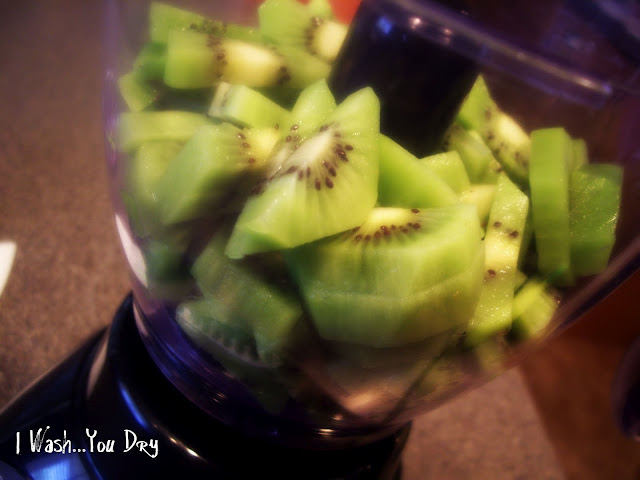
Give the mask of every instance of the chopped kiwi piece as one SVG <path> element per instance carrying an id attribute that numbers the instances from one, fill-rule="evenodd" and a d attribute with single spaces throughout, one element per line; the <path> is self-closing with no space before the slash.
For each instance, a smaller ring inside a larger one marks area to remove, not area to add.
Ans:
<path id="1" fill-rule="evenodd" d="M 154 104 L 161 94 L 162 89 L 146 80 L 140 75 L 138 71 L 134 70 L 123 75 L 118 80 L 118 86 L 121 94 L 130 111 L 137 112 L 141 111 Z"/>
<path id="2" fill-rule="evenodd" d="M 286 123 L 281 130 L 283 139 L 289 143 L 295 143 L 303 140 L 316 133 L 319 128 L 323 125 L 325 120 L 332 114 L 337 107 L 336 102 L 325 80 L 322 79 L 313 83 L 302 91 L 291 111 Z"/>
<path id="3" fill-rule="evenodd" d="M 526 186 L 527 182 L 531 152 L 531 139 L 514 118 L 502 111 L 492 98 L 483 78 L 479 76 L 457 115 L 457 121 L 469 130 L 476 130 L 488 146 L 511 179 L 520 185 Z"/>
<path id="4" fill-rule="evenodd" d="M 558 285 L 572 284 L 570 253 L 569 204 L 569 171 L 572 165 L 573 147 L 571 139 L 563 128 L 550 128 L 532 131 L 532 150 L 530 176 L 529 180 L 531 193 L 532 217 L 539 271 L 552 283 Z"/>
<path id="5" fill-rule="evenodd" d="M 282 125 L 289 112 L 257 91 L 243 85 L 232 85 L 222 81 L 217 87 L 209 112 L 210 116 L 245 127 L 274 127 L 278 125 Z"/>
<path id="6" fill-rule="evenodd" d="M 476 132 L 466 130 L 455 121 L 444 136 L 443 143 L 444 150 L 454 150 L 458 152 L 471 182 L 478 182 L 486 172 L 488 170 L 490 162 L 495 160 L 491 151 Z"/>
<path id="7" fill-rule="evenodd" d="M 622 175 L 622 168 L 616 165 L 595 163 L 582 166 L 571 173 L 569 188 L 569 203 L 570 207 L 569 218 L 571 268 L 576 276 L 585 276 L 597 274 L 606 269 L 615 241 L 615 231 L 619 214 L 621 193 Z"/>
<path id="8" fill-rule="evenodd" d="M 496 187 L 495 185 L 476 184 L 472 184 L 469 188 L 461 192 L 459 198 L 461 203 L 474 205 L 476 206 L 481 226 L 486 227 L 492 203 L 494 198 Z"/>
<path id="9" fill-rule="evenodd" d="M 248 42 L 187 31 L 173 31 L 169 34 L 167 46 L 167 58 L 164 75 L 165 83 L 174 88 L 189 89 L 207 87 L 221 81 L 253 87 L 276 85 L 283 83 L 286 70 L 283 57 L 267 46 Z"/>
<path id="10" fill-rule="evenodd" d="M 431 155 L 422 159 L 421 162 L 426 165 L 448 184 L 455 193 L 459 194 L 463 191 L 469 189 L 470 185 L 470 181 L 465 169 L 465 167 L 459 155 L 455 150 Z"/>
<path id="11" fill-rule="evenodd" d="M 300 289 L 318 332 L 325 339 L 379 347 L 397 346 L 420 341 L 445 332 L 453 332 L 465 326 L 475 307 L 482 282 L 484 255 L 479 224 L 474 207 L 465 204 L 448 207 L 426 209 L 374 208 L 361 226 L 341 234 L 285 252 L 285 258 Z"/>
<path id="12" fill-rule="evenodd" d="M 183 111 L 154 111 L 152 112 L 124 112 L 119 117 L 117 142 L 119 151 L 131 152 L 144 143 L 152 141 L 186 141 L 201 127 L 211 122 L 205 115 Z"/>
<path id="13" fill-rule="evenodd" d="M 153 238 L 143 246 L 149 293 L 153 298 L 174 301 L 179 301 L 186 296 L 193 293 L 193 283 L 186 260 L 186 251 L 188 243 L 184 239 L 170 238 Z"/>
<path id="14" fill-rule="evenodd" d="M 380 134 L 379 146 L 380 170 L 378 185 L 378 200 L 381 205 L 392 207 L 421 208 L 452 205 L 458 202 L 457 196 L 453 189 L 428 166 L 420 162 L 416 157 L 390 138 Z"/>
<path id="15" fill-rule="evenodd" d="M 274 157 L 281 158 L 280 167 L 271 175 L 259 181 L 236 222 L 226 253 L 232 258 L 239 258 L 252 253 L 289 248 L 352 228 L 360 224 L 376 202 L 378 175 L 378 159 L 377 138 L 379 131 L 379 102 L 371 89 L 367 88 L 354 93 L 335 109 L 318 129 L 316 133 L 300 143 L 296 148 L 290 148 L 286 138 L 280 152 L 275 152 Z"/>
<path id="16" fill-rule="evenodd" d="M 278 371 L 273 364 L 267 364 L 259 357 L 251 333 L 244 329 L 235 322 L 226 323 L 218 319 L 215 315 L 216 308 L 212 306 L 210 297 L 196 299 L 181 303 L 176 312 L 176 320 L 185 334 L 198 346 L 213 357 L 226 371 L 245 386 L 265 410 L 276 415 L 284 409 L 288 401 L 289 395 L 286 388 L 279 379 Z"/>
<path id="17" fill-rule="evenodd" d="M 267 0 L 259 8 L 260 29 L 263 35 L 278 46 L 297 48 L 330 63 L 334 61 L 347 33 L 348 27 L 336 21 L 316 15 L 309 7 L 292 0 Z"/>
<path id="18" fill-rule="evenodd" d="M 289 341 L 296 323 L 302 316 L 301 306 L 293 295 L 277 285 L 276 281 L 268 282 L 264 273 L 255 270 L 255 262 L 239 261 L 230 260 L 224 253 L 228 237 L 224 232 L 218 232 L 195 262 L 191 271 L 200 289 L 207 299 L 212 316 L 221 324 L 234 325 L 250 334 L 255 344 L 255 348 L 261 360 L 269 364 L 279 363 L 285 348 Z M 282 283 L 286 282 L 286 271 L 281 274 Z"/>
<path id="19" fill-rule="evenodd" d="M 508 331 L 512 321 L 512 308 L 515 284 L 523 232 L 526 224 L 529 206 L 529 199 L 504 173 L 497 185 L 494 201 L 491 209 L 485 237 L 485 263 L 484 282 L 476 310 L 467 328 L 465 342 L 466 346 L 474 346 L 499 333 Z"/>
<path id="20" fill-rule="evenodd" d="M 163 82 L 164 70 L 166 62 L 166 45 L 148 42 L 141 50 L 134 62 L 134 69 L 143 79 L 156 82 Z"/>
<path id="21" fill-rule="evenodd" d="M 161 219 L 164 224 L 172 224 L 194 219 L 206 213 L 215 214 L 220 207 L 217 203 L 236 188 L 239 181 L 250 172 L 260 169 L 265 160 L 258 158 L 241 130 L 229 124 L 203 126 L 193 135 L 178 154 L 171 161 L 162 177 L 158 182 L 156 192 Z"/>
<path id="22" fill-rule="evenodd" d="M 512 333 L 520 340 L 528 339 L 539 336 L 550 323 L 558 305 L 556 295 L 547 283 L 538 278 L 530 278 L 522 287 L 514 297 L 513 306 L 513 318 Z"/>
<path id="23" fill-rule="evenodd" d="M 588 148 L 585 140 L 578 138 L 576 139 L 572 139 L 573 147 L 573 160 L 571 170 L 575 170 L 589 163 L 588 152 Z"/>
<path id="24" fill-rule="evenodd" d="M 182 147 L 182 143 L 171 141 L 159 141 L 157 142 L 148 142 L 141 145 L 134 156 L 129 159 L 126 169 L 126 186 L 123 194 L 125 207 L 129 216 L 130 223 L 135 234 L 140 237 L 144 237 L 157 230 L 160 223 L 157 202 L 157 185 L 172 159 L 176 156 Z"/>
<path id="25" fill-rule="evenodd" d="M 211 35 L 220 35 L 224 30 L 224 24 L 220 21 L 214 21 L 200 14 L 159 2 L 154 2 L 150 4 L 149 17 L 149 28 L 151 41 L 157 43 L 162 44 L 167 43 L 170 32 L 175 31 L 191 31 L 203 33 Z"/>

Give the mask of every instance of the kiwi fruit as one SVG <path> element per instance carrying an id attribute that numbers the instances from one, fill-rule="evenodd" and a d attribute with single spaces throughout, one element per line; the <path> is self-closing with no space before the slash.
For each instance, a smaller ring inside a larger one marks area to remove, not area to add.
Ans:
<path id="1" fill-rule="evenodd" d="M 530 278 L 526 282 L 520 289 L 515 296 L 513 302 L 513 308 L 512 312 L 513 316 L 512 334 L 519 340 L 523 340 L 538 337 L 550 323 L 555 312 L 558 306 L 557 293 L 545 282 L 538 278 Z"/>
<path id="2" fill-rule="evenodd" d="M 466 346 L 474 346 L 499 333 L 508 331 L 512 321 L 512 305 L 521 244 L 529 208 L 529 198 L 504 173 L 497 184 L 495 196 L 490 212 L 485 239 L 485 267 L 484 282 L 477 308 L 467 328 L 465 342 Z"/>
<path id="3" fill-rule="evenodd" d="M 160 2 L 152 2 L 149 9 L 149 32 L 151 41 L 158 44 L 166 44 L 171 31 L 191 31 L 204 33 L 212 35 L 220 35 L 224 30 L 224 22 L 212 20 L 200 14 Z"/>
<path id="4" fill-rule="evenodd" d="M 156 83 L 154 84 L 162 83 L 164 75 L 164 70 L 166 62 L 166 45 L 152 42 L 146 43 L 138 54 L 134 62 L 134 71 L 138 73 L 142 79 Z"/>
<path id="5" fill-rule="evenodd" d="M 475 208 L 469 204 L 429 209 L 374 208 L 360 226 L 344 233 L 284 252 L 287 263 L 300 289 L 318 332 L 324 339 L 377 347 L 391 347 L 417 342 L 442 333 L 464 327 L 474 310 L 482 282 L 484 255 L 480 228 Z"/>
<path id="6" fill-rule="evenodd" d="M 156 102 L 163 92 L 162 88 L 144 79 L 138 71 L 134 70 L 123 75 L 118 79 L 118 85 L 121 95 L 130 111 L 137 112 L 144 110 Z"/>
<path id="7" fill-rule="evenodd" d="M 527 186 L 528 173 L 531 151 L 531 142 L 528 135 L 513 117 L 502 111 L 492 98 L 483 76 L 478 76 L 474 84 L 457 115 L 456 120 L 468 130 L 474 130 L 478 132 L 495 157 L 513 181 L 522 186 Z"/>
<path id="8" fill-rule="evenodd" d="M 389 207 L 422 208 L 451 205 L 458 202 L 457 195 L 453 189 L 427 165 L 421 162 L 412 154 L 390 138 L 384 135 L 380 135 L 379 146 L 379 163 L 380 171 L 378 183 L 378 200 L 380 205 Z"/>
<path id="9" fill-rule="evenodd" d="M 332 63 L 335 59 L 345 38 L 348 28 L 347 26 L 329 18 L 317 15 L 318 5 L 314 5 L 314 9 L 299 3 L 294 0 L 267 0 L 259 8 L 258 12 L 259 16 L 260 30 L 264 37 L 281 47 L 290 47 L 297 48 L 328 63 Z"/>
<path id="10" fill-rule="evenodd" d="M 281 268 L 273 268 L 274 262 L 270 264 L 270 273 L 256 267 L 256 262 L 231 260 L 223 253 L 228 239 L 228 232 L 224 229 L 215 235 L 196 260 L 191 269 L 193 276 L 208 302 L 211 314 L 218 324 L 233 325 L 250 336 L 257 354 L 262 361 L 269 364 L 278 364 L 297 324 L 302 315 L 302 308 L 289 287 L 283 262 Z"/>
<path id="11" fill-rule="evenodd" d="M 158 182 L 166 170 L 169 164 L 182 148 L 183 143 L 172 141 L 157 141 L 155 142 L 148 142 L 141 145 L 127 163 L 126 170 L 126 186 L 123 194 L 123 198 L 133 232 L 141 238 L 157 231 L 161 224 L 159 220 L 156 190 Z"/>
<path id="12" fill-rule="evenodd" d="M 460 156 L 455 150 L 430 155 L 420 160 L 425 165 L 426 165 L 442 179 L 443 179 L 456 194 L 460 194 L 461 192 L 470 188 L 470 181 L 463 163 Z"/>
<path id="13" fill-rule="evenodd" d="M 589 163 L 588 148 L 585 140 L 580 138 L 572 139 L 573 149 L 573 160 L 571 170 L 575 170 L 580 167 Z"/>
<path id="14" fill-rule="evenodd" d="M 286 66 L 281 55 L 265 45 L 189 31 L 174 30 L 169 33 L 167 45 L 167 56 L 164 74 L 164 82 L 170 87 L 184 89 L 200 88 L 210 86 L 221 81 L 240 84 L 250 87 L 261 87 L 281 84 L 286 81 Z"/>
<path id="15" fill-rule="evenodd" d="M 445 134 L 442 144 L 443 150 L 448 151 L 452 150 L 457 151 L 465 167 L 465 169 L 471 182 L 478 182 L 489 168 L 489 164 L 492 160 L 495 162 L 492 152 L 476 132 L 466 130 L 459 124 L 455 121 L 449 128 Z"/>
<path id="16" fill-rule="evenodd" d="M 593 164 L 585 164 L 571 173 L 569 187 L 569 223 L 571 266 L 572 272 L 577 276 L 587 276 L 599 273 L 606 268 L 615 243 L 615 231 L 619 215 L 623 172 L 620 166 L 608 164 Z"/>
<path id="17" fill-rule="evenodd" d="M 538 269 L 553 285 L 570 285 L 573 281 L 571 270 L 569 210 L 569 177 L 573 154 L 572 140 L 562 127 L 535 130 L 532 134 L 532 151 L 529 183 L 531 195 L 532 218 L 536 248 Z"/>
<path id="18" fill-rule="evenodd" d="M 187 140 L 201 127 L 212 122 L 204 115 L 185 111 L 166 110 L 166 111 L 123 112 L 119 117 L 117 135 L 117 145 L 119 150 L 125 152 L 133 152 L 144 143 L 154 141 L 174 141 L 183 142 Z"/>
<path id="19" fill-rule="evenodd" d="M 486 228 L 491 207 L 495 194 L 496 186 L 491 184 L 471 184 L 468 189 L 465 190 L 460 193 L 459 198 L 461 203 L 474 205 L 476 206 L 479 220 L 483 229 Z"/>
<path id="20" fill-rule="evenodd" d="M 237 84 L 233 85 L 222 81 L 216 88 L 215 94 L 209 110 L 209 116 L 230 122 L 242 127 L 274 127 L 282 125 L 289 112 L 257 91 L 246 86 Z"/>
<path id="21" fill-rule="evenodd" d="M 272 156 L 279 161 L 268 177 L 259 180 L 235 224 L 226 252 L 232 258 L 239 258 L 253 253 L 290 248 L 358 226 L 364 220 L 375 203 L 377 195 L 378 166 L 379 103 L 376 96 L 369 87 L 348 96 L 306 139 L 296 137 L 298 129 L 305 136 L 307 122 L 301 121 L 299 129 L 290 128 L 279 150 Z M 311 125 L 317 125 L 318 119 L 313 113 Z"/>
<path id="22" fill-rule="evenodd" d="M 248 141 L 245 132 L 230 124 L 225 123 L 217 125 L 208 125 L 200 128 L 188 141 L 177 155 L 172 159 L 163 175 L 158 181 L 155 193 L 157 199 L 161 221 L 164 225 L 174 224 L 197 218 L 205 214 L 214 216 L 217 209 L 221 209 L 220 203 L 228 194 L 234 194 L 242 179 L 263 168 L 266 159 L 259 157 Z"/>

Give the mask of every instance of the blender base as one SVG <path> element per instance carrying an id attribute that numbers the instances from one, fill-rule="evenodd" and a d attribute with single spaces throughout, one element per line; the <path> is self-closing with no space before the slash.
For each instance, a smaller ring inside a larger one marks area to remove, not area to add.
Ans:
<path id="1" fill-rule="evenodd" d="M 355 447 L 327 450 L 284 447 L 247 437 L 215 420 L 182 395 L 162 374 L 148 354 L 135 325 L 132 297 L 128 296 L 119 308 L 109 329 L 95 335 L 63 362 L 37 381 L 0 412 L 0 478 L 18 478 L 17 473 L 36 480 L 47 478 L 83 479 L 168 478 L 172 477 L 234 479 L 264 475 L 282 478 L 331 479 L 401 479 L 401 454 L 409 434 L 410 423 L 383 439 Z"/>

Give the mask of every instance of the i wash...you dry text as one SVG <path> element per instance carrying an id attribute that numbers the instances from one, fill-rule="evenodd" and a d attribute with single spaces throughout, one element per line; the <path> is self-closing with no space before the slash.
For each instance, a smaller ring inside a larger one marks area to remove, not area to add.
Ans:
<path id="1" fill-rule="evenodd" d="M 72 444 L 71 440 L 67 438 L 67 433 L 65 429 L 61 438 L 47 438 L 47 434 L 50 427 L 40 428 L 36 430 L 29 430 L 28 438 L 29 442 L 28 446 L 32 453 L 61 453 L 61 454 L 86 452 L 93 453 L 114 453 L 117 447 L 121 452 L 138 452 L 143 453 L 152 458 L 156 458 L 158 454 L 158 439 L 141 440 L 134 431 L 127 429 L 124 430 L 124 443 L 117 445 L 115 439 L 101 440 L 97 439 L 98 434 L 97 430 L 85 429 L 85 433 L 87 438 L 86 448 L 75 448 Z M 16 454 L 20 455 L 23 448 L 21 436 L 21 432 L 16 432 Z"/>

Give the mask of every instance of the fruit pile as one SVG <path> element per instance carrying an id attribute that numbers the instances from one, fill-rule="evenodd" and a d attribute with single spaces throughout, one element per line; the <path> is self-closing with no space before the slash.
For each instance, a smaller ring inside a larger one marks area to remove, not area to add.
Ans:
<path id="1" fill-rule="evenodd" d="M 432 358 L 451 348 L 470 349 L 496 337 L 517 341 L 542 334 L 554 315 L 560 290 L 582 276 L 593 275 L 605 269 L 615 241 L 615 228 L 619 210 L 622 170 L 616 166 L 589 162 L 585 141 L 573 138 L 561 127 L 526 132 L 495 103 L 483 78 L 479 75 L 442 142 L 440 151 L 419 159 L 392 138 L 380 133 L 380 96 L 367 86 L 337 103 L 325 79 L 347 36 L 348 26 L 337 21 L 326 0 L 313 0 L 305 5 L 289 0 L 266 0 L 259 8 L 259 28 L 228 24 L 157 2 L 150 6 L 148 43 L 140 50 L 132 70 L 119 79 L 120 92 L 129 110 L 119 117 L 118 147 L 126 163 L 122 196 L 132 231 L 144 253 L 148 294 L 176 308 L 176 320 L 196 343 L 220 358 L 219 347 L 275 368 L 321 343 L 330 351 L 350 352 L 343 357 L 370 367 L 399 356 L 407 374 L 404 391 L 422 374 L 425 352 Z"/>

